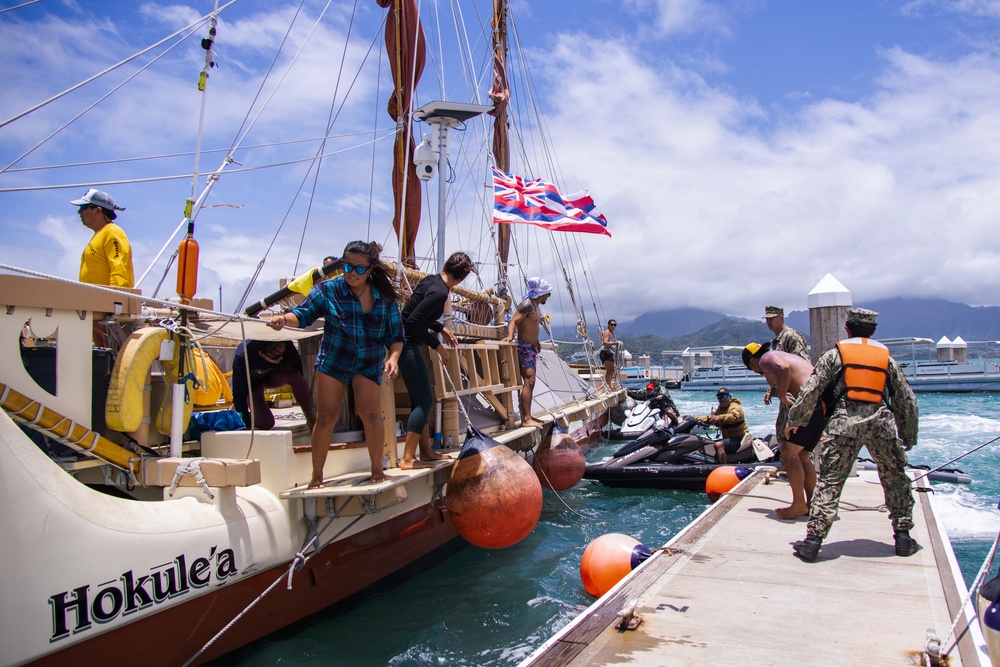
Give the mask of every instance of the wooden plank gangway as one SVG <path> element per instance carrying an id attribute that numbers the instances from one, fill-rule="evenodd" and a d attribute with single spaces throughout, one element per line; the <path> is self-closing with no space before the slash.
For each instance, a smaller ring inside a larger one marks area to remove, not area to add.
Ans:
<path id="1" fill-rule="evenodd" d="M 955 634 L 962 638 L 947 660 L 949 667 L 990 665 L 983 639 L 948 539 L 934 510 L 932 492 L 923 479 L 917 483 L 913 536 L 923 548 L 908 559 L 895 556 L 890 522 L 883 510 L 884 496 L 874 471 L 849 478 L 844 490 L 840 513 L 815 562 L 804 562 L 793 556 L 791 543 L 805 537 L 806 520 L 778 520 L 772 510 L 790 503 L 791 493 L 785 481 L 759 471 L 741 483 L 540 648 L 520 665 L 781 665 L 919 665 L 930 635 L 936 635 L 944 651 L 953 645 Z M 617 630 L 618 613 L 631 607 L 641 620 L 635 630 Z M 960 616 L 955 633 L 949 633 L 956 618 Z"/>

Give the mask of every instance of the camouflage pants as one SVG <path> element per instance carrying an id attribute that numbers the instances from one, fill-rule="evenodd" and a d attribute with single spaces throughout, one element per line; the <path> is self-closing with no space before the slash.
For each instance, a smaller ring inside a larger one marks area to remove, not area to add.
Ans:
<path id="1" fill-rule="evenodd" d="M 785 428 L 787 424 L 788 416 L 788 407 L 783 404 L 779 403 L 778 413 L 775 426 L 775 437 L 778 442 L 785 442 Z"/>
<path id="2" fill-rule="evenodd" d="M 843 487 L 862 446 L 866 446 L 876 464 L 891 522 L 894 530 L 909 530 L 913 528 L 912 511 L 914 502 L 909 479 L 905 472 L 907 461 L 906 454 L 896 440 L 864 439 L 841 435 L 833 436 L 828 435 L 823 447 L 819 478 L 811 501 L 807 533 L 822 538 L 826 537 L 836 516 Z"/>

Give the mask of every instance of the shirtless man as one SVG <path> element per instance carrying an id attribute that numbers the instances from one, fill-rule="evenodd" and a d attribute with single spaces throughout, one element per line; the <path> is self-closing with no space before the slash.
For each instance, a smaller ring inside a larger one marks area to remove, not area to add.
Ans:
<path id="1" fill-rule="evenodd" d="M 795 354 L 781 351 L 770 351 L 770 343 L 760 345 L 754 342 L 746 346 L 742 354 L 744 364 L 752 371 L 763 374 L 779 399 L 780 405 L 776 425 L 776 436 L 781 444 L 781 457 L 792 492 L 792 504 L 788 507 L 776 509 L 776 515 L 782 519 L 791 519 L 809 514 L 809 505 L 818 479 L 809 454 L 815 446 L 815 441 L 805 446 L 786 440 L 784 436 L 788 410 L 798 395 L 802 386 L 812 374 L 813 366 L 809 361 Z"/>
<path id="2" fill-rule="evenodd" d="M 520 400 L 522 419 L 522 426 L 540 428 L 543 424 L 531 417 L 531 403 L 536 374 L 536 362 L 540 349 L 539 335 L 540 325 L 539 306 L 546 303 L 553 288 L 544 278 L 534 277 L 527 280 L 529 291 L 522 301 L 517 306 L 514 314 L 508 325 L 508 334 L 501 340 L 506 341 L 514 340 L 516 335 L 520 372 L 523 382 Z"/>

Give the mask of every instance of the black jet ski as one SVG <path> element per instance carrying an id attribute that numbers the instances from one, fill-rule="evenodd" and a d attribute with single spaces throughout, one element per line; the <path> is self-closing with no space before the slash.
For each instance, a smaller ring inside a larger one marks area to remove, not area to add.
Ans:
<path id="1" fill-rule="evenodd" d="M 703 490 L 709 474 L 719 466 L 715 458 L 714 438 L 709 436 L 709 429 L 716 430 L 705 423 L 691 418 L 684 418 L 675 428 L 665 427 L 660 420 L 634 441 L 623 446 L 608 460 L 586 465 L 584 478 L 612 487 Z M 762 465 L 779 466 L 779 446 L 770 435 L 763 441 L 748 435 L 736 453 L 727 455 L 727 464 L 752 468 Z"/>

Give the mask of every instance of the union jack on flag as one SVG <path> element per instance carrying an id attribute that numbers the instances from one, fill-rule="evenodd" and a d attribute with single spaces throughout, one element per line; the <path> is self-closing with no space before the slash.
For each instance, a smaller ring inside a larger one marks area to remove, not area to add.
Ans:
<path id="1" fill-rule="evenodd" d="M 526 182 L 522 177 L 509 175 L 493 166 L 494 206 L 494 224 L 511 223 L 531 224 L 555 231 L 593 233 L 611 236 L 607 228 L 607 220 L 596 208 L 588 192 L 584 191 L 564 197 L 558 191 L 554 185 L 542 179 Z"/>

